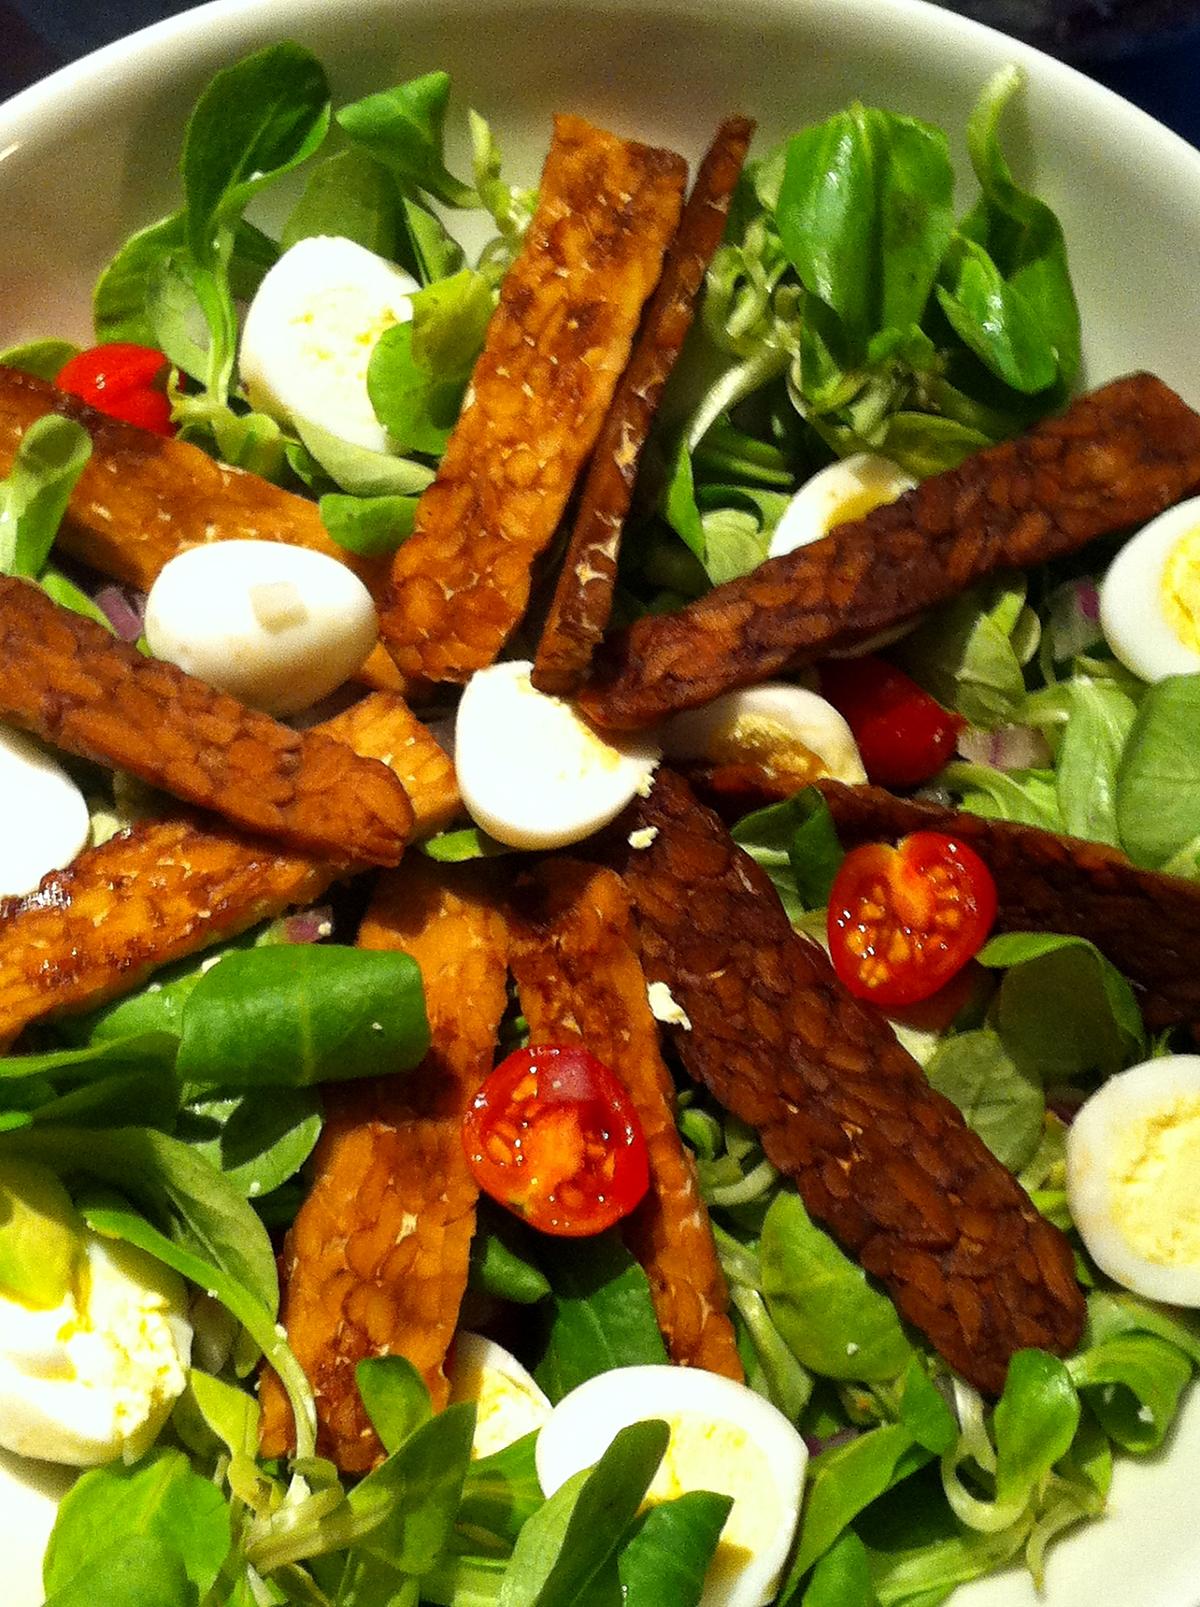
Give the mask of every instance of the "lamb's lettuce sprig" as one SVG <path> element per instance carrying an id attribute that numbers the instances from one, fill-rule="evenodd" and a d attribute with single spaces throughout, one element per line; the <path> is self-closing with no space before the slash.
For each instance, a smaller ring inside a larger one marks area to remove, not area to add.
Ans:
<path id="1" fill-rule="evenodd" d="M 419 1061 L 429 1043 L 419 971 L 410 959 L 378 969 L 363 951 L 326 946 L 250 945 L 192 962 L 74 1029 L 76 1042 L 0 1059 L 0 1140 L 7 1152 L 39 1161 L 69 1181 L 82 1216 L 92 1230 L 137 1245 L 223 1305 L 282 1380 L 292 1405 L 300 1458 L 313 1454 L 316 1419 L 311 1390 L 277 1324 L 279 1292 L 274 1253 L 258 1210 L 292 1180 L 317 1141 L 322 1120 L 312 1084 L 338 1077 L 392 1074 Z"/>
<path id="2" fill-rule="evenodd" d="M 9 473 L 0 479 L 0 574 L 33 580 L 57 603 L 112 630 L 112 623 L 83 590 L 51 561 L 52 550 L 71 496 L 91 457 L 92 443 L 87 431 L 77 421 L 52 413 L 34 421 L 21 436 Z"/>
<path id="3" fill-rule="evenodd" d="M 999 124 L 1021 81 L 1017 69 L 1005 69 L 985 86 L 966 133 L 979 193 L 973 207 L 956 219 L 953 169 L 946 134 L 918 119 L 857 104 L 797 133 L 773 153 L 748 165 L 734 199 L 726 236 L 709 269 L 700 327 L 672 390 L 691 404 L 676 421 L 676 449 L 666 476 L 662 512 L 715 584 L 748 571 L 764 559 L 779 508 L 769 499 L 747 500 L 755 477 L 708 470 L 701 455 L 708 435 L 735 419 L 764 449 L 779 451 L 794 483 L 824 461 L 867 449 L 889 456 L 919 478 L 955 465 L 970 452 L 1015 433 L 1063 402 L 1079 368 L 1079 323 L 1060 228 L 1051 209 L 1016 185 L 1000 145 Z M 1003 691 L 1020 695 L 1021 675 Z"/>
<path id="4" fill-rule="evenodd" d="M 1020 1559 L 1040 1581 L 1048 1547 L 1059 1533 L 1104 1511 L 1115 1456 L 1149 1454 L 1160 1445 L 1200 1361 L 1196 1323 L 1109 1286 L 1078 1248 L 1080 1274 L 1091 1287 L 1087 1328 L 1077 1352 L 1064 1359 L 1029 1350 L 1015 1356 L 1002 1397 L 993 1409 L 898 1318 L 890 1301 L 810 1218 L 788 1181 L 765 1174 L 749 1202 L 736 1193 L 739 1178 L 747 1191 L 760 1154 L 748 1133 L 697 1095 L 686 1096 L 680 1130 L 695 1151 L 750 1384 L 794 1419 L 815 1444 L 798 1541 L 782 1601 L 793 1607 L 839 1602 L 922 1604 L 943 1600 L 951 1588 Z M 1147 1054 L 1146 1033 L 1130 986 L 1092 946 L 1075 937 L 1008 933 L 987 944 L 980 957 L 994 981 L 936 1047 L 926 1070 L 1005 1164 L 1018 1171 L 1037 1206 L 1071 1232 L 1065 1184 L 1065 1126 L 1052 1106 Z M 796 825 L 822 817 L 815 798 L 749 816 L 737 829 L 804 921 L 796 869 L 805 870 Z M 815 838 L 813 862 L 837 864 Z"/>
<path id="5" fill-rule="evenodd" d="M 183 433 L 229 462 L 285 483 L 294 478 L 332 499 L 321 506 L 331 537 L 360 556 L 387 555 L 410 533 L 413 496 L 433 477 L 427 458 L 439 455 L 455 416 L 506 266 L 518 250 L 532 210 L 533 195 L 504 181 L 498 145 L 485 119 L 471 113 L 474 184 L 453 176 L 443 154 L 450 77 L 433 72 L 333 110 L 326 76 L 315 56 L 297 44 L 283 43 L 255 52 L 215 75 L 197 102 L 187 128 L 181 165 L 184 192 L 182 209 L 131 236 L 101 275 L 93 299 L 98 340 L 134 340 L 162 348 L 176 369 L 169 387 L 175 421 Z M 385 454 L 324 440 L 301 419 L 283 423 L 253 409 L 235 383 L 240 305 L 252 296 L 283 248 L 322 233 L 345 236 L 406 268 L 431 295 L 417 298 L 415 324 L 405 327 L 416 348 L 386 365 L 383 422 L 399 425 L 393 449 Z M 307 164 L 307 184 L 284 223 L 278 243 L 243 215 L 264 191 Z M 435 206 L 483 209 L 498 230 L 471 271 Z M 341 142 L 329 155 L 330 134 Z"/>

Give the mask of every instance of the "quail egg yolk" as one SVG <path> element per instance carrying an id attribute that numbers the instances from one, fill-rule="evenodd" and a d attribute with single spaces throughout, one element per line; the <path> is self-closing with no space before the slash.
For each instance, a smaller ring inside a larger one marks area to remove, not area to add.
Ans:
<path id="1" fill-rule="evenodd" d="M 764 1451 L 744 1427 L 734 1421 L 711 1419 L 697 1412 L 662 1413 L 671 1433 L 664 1458 L 647 1492 L 647 1504 L 671 1500 L 698 1488 L 708 1488 L 736 1496 L 707 1576 L 711 1585 L 736 1573 L 774 1537 L 784 1518 L 770 1461 Z"/>
<path id="2" fill-rule="evenodd" d="M 758 762 L 768 776 L 790 779 L 799 787 L 830 772 L 824 760 L 803 743 L 780 722 L 760 714 L 742 714 L 714 740 L 711 746 L 711 757 L 718 763 Z"/>
<path id="3" fill-rule="evenodd" d="M 1200 525 L 1187 531 L 1171 548 L 1162 571 L 1161 598 L 1164 614 L 1175 635 L 1187 648 L 1200 654 Z"/>
<path id="4" fill-rule="evenodd" d="M 1150 1261 L 1167 1266 L 1194 1266 L 1200 1263 L 1200 1196 L 1196 1188 L 1196 1170 L 1200 1149 L 1200 1094 L 1182 1094 L 1167 1106 L 1144 1111 L 1128 1122 L 1121 1132 L 1109 1164 L 1121 1234 L 1130 1247 Z"/>

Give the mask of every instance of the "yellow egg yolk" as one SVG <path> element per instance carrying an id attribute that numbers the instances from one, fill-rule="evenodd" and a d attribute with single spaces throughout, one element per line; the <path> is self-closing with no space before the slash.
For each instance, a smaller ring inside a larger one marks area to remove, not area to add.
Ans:
<path id="1" fill-rule="evenodd" d="M 566 700 L 540 693 L 533 687 L 530 674 L 519 676 L 514 684 L 518 697 L 529 701 L 534 712 L 530 717 L 537 719 L 540 713 L 548 727 L 553 721 L 554 744 L 556 768 L 552 779 L 566 782 L 594 766 L 607 771 L 617 769 L 624 755 L 580 717 Z"/>
<path id="2" fill-rule="evenodd" d="M 474 1362 L 468 1367 L 456 1369 L 451 1396 L 453 1403 L 472 1402 L 476 1407 L 476 1422 L 471 1455 L 476 1459 L 497 1452 L 542 1425 L 548 1410 L 544 1402 L 523 1382 L 481 1362 Z"/>
<path id="3" fill-rule="evenodd" d="M 896 500 L 897 494 L 896 486 L 880 479 L 873 484 L 866 484 L 857 490 L 838 497 L 829 510 L 826 527 L 829 531 L 842 524 L 853 522 L 864 518 L 878 507 Z"/>
<path id="4" fill-rule="evenodd" d="M 1115 1224 L 1130 1247 L 1153 1263 L 1170 1266 L 1194 1266 L 1200 1263 L 1200 1194 L 1195 1183 L 1200 1172 L 1200 1094 L 1180 1095 L 1170 1105 L 1146 1111 L 1128 1123 L 1117 1137 L 1109 1166 Z"/>
<path id="5" fill-rule="evenodd" d="M 710 748 L 711 757 L 717 764 L 757 763 L 768 776 L 785 779 L 797 788 L 828 774 L 828 767 L 822 759 L 779 722 L 758 714 L 743 714 L 711 741 Z"/>
<path id="6" fill-rule="evenodd" d="M 734 1500 L 707 1577 L 710 1583 L 734 1576 L 776 1534 L 784 1516 L 769 1461 L 761 1448 L 742 1426 L 732 1421 L 715 1421 L 699 1413 L 662 1414 L 671 1432 L 665 1456 L 647 1493 L 648 1504 L 671 1500 L 691 1490 L 705 1489 L 733 1496 Z"/>
<path id="7" fill-rule="evenodd" d="M 1200 527 L 1194 527 L 1183 535 L 1171 548 L 1163 568 L 1160 592 L 1162 608 L 1169 625 L 1181 644 L 1200 654 Z"/>

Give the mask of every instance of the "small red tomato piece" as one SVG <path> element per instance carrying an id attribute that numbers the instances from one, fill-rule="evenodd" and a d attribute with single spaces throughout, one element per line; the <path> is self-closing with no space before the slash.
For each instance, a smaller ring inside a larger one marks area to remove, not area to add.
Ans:
<path id="1" fill-rule="evenodd" d="M 467 1161 L 481 1190 L 544 1233 L 577 1238 L 599 1233 L 631 1212 L 646 1192 L 649 1180 L 647 1145 L 637 1115 L 625 1087 L 607 1067 L 579 1045 L 544 1045 L 513 1052 L 492 1071 L 464 1118 L 462 1132 Z"/>
<path id="2" fill-rule="evenodd" d="M 960 716 L 944 708 L 904 672 L 881 658 L 867 657 L 823 662 L 820 672 L 821 692 L 847 720 L 856 741 L 870 781 L 885 786 L 916 786 L 933 777 L 953 756 L 958 735 L 966 724 Z"/>
<path id="3" fill-rule="evenodd" d="M 115 342 L 97 346 L 81 352 L 67 362 L 56 377 L 58 388 L 77 396 L 98 411 L 161 435 L 174 435 L 170 402 L 159 383 L 169 363 L 162 351 L 128 342 Z"/>
<path id="4" fill-rule="evenodd" d="M 972 959 L 985 942 L 997 912 L 996 887 L 987 866 L 970 847 L 942 833 L 922 832 L 907 837 L 896 847 L 884 844 L 866 844 L 848 853 L 833 883 L 828 912 L 828 936 L 834 968 L 849 992 L 883 1006 L 902 1006 L 930 998 Z"/>

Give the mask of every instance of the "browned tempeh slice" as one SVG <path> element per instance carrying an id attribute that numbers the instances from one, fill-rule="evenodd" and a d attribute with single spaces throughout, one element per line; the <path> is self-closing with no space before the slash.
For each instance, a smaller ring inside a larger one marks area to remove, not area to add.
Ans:
<path id="1" fill-rule="evenodd" d="M 612 607 L 621 534 L 629 510 L 643 449 L 669 377 L 690 328 L 707 268 L 722 238 L 734 192 L 755 126 L 749 118 L 733 117 L 722 123 L 701 165 L 629 361 L 605 419 L 584 485 L 568 549 L 536 654 L 532 679 L 537 690 L 556 695 L 573 694 L 588 672 L 593 655 L 607 627 Z"/>
<path id="2" fill-rule="evenodd" d="M 676 774 L 660 770 L 649 798 L 636 803 L 625 822 L 657 831 L 649 849 L 621 853 L 647 977 L 666 983 L 690 1022 L 690 1030 L 672 1029 L 684 1068 L 732 1112 L 757 1128 L 770 1161 L 794 1180 L 806 1206 L 887 1288 L 901 1311 L 963 1376 L 991 1395 L 1001 1391 L 1011 1355 L 1030 1345 L 1064 1355 L 1077 1344 L 1086 1313 L 1067 1239 L 1039 1214 L 1023 1190 L 902 1048 L 882 1016 L 851 997 L 839 983 L 822 949 L 793 930 L 767 877 Z"/>
<path id="3" fill-rule="evenodd" d="M 45 381 L 0 364 L 0 474 L 8 473 L 27 427 L 44 415 L 55 411 L 84 425 L 92 439 L 92 454 L 72 496 L 57 540 L 65 551 L 120 581 L 146 591 L 169 560 L 190 547 L 233 538 L 284 542 L 321 552 L 356 570 L 369 585 L 381 582 L 387 570 L 386 560 L 363 560 L 337 545 L 326 532 L 316 503 L 284 491 L 254 474 L 219 463 L 188 442 L 165 438 L 97 411 Z"/>
<path id="4" fill-rule="evenodd" d="M 436 681 L 462 681 L 494 659 L 526 609 L 532 565 L 554 534 L 626 363 L 644 301 L 659 277 L 664 250 L 678 222 L 686 165 L 674 153 L 619 139 L 574 116 L 559 116 L 542 177 L 538 204 L 520 254 L 506 275 L 467 400 L 434 481 L 419 501 L 414 532 L 396 554 L 381 620 L 384 640 L 404 675 Z"/>
<path id="5" fill-rule="evenodd" d="M 321 552 L 352 568 L 375 593 L 384 583 L 389 567 L 386 559 L 363 559 L 339 546 L 327 533 L 315 502 L 285 491 L 254 474 L 218 463 L 196 446 L 146 431 L 97 411 L 45 381 L 0 364 L 0 475 L 8 473 L 28 425 L 52 411 L 82 423 L 92 439 L 92 455 L 73 493 L 57 538 L 58 547 L 122 583 L 147 592 L 166 563 L 189 547 L 227 539 L 279 541 Z M 403 680 L 381 647 L 374 649 L 359 678 L 392 690 L 403 690 Z"/>
<path id="6" fill-rule="evenodd" d="M 52 1015 L 84 1012 L 140 985 L 155 969 L 241 933 L 259 922 L 321 897 L 338 873 L 328 862 L 278 852 L 275 848 L 211 821 L 185 818 L 138 823 L 99 847 L 84 851 L 69 868 L 49 874 L 34 894 L 0 901 L 0 1044 L 7 1043 L 31 1023 Z M 446 811 L 446 782 L 439 769 L 449 761 L 399 697 L 376 692 L 320 729 L 358 753 L 390 764 L 409 791 L 420 831 L 441 823 Z"/>
<path id="7" fill-rule="evenodd" d="M 968 842 L 989 866 L 998 888 L 998 930 L 1056 932 L 1088 938 L 1134 984 L 1147 1024 L 1154 1029 L 1200 1021 L 1200 884 L 1137 868 L 1115 849 L 1035 828 L 896 797 L 880 788 L 846 786 L 823 780 L 819 784 L 845 846 L 899 838 L 917 830 L 946 832 Z"/>
<path id="8" fill-rule="evenodd" d="M 413 857 L 402 870 L 383 877 L 360 933 L 363 947 L 404 950 L 422 967 L 433 1046 L 420 1066 L 403 1077 L 326 1088 L 327 1124 L 315 1157 L 315 1183 L 291 1230 L 285 1251 L 282 1317 L 293 1349 L 313 1384 L 318 1414 L 318 1449 L 346 1472 L 364 1472 L 383 1454 L 356 1389 L 354 1367 L 365 1357 L 402 1354 L 421 1372 L 439 1409 L 449 1396 L 444 1366 L 465 1289 L 477 1194 L 460 1139 L 462 1115 L 493 1064 L 497 1031 L 506 1004 L 507 932 L 480 867 L 440 867 Z M 276 1377 L 263 1376 L 262 1444 L 266 1454 L 280 1454 L 289 1442 L 291 1415 Z"/>
<path id="9" fill-rule="evenodd" d="M 396 864 L 413 827 L 412 811 L 398 777 L 377 761 L 354 755 L 319 732 L 298 733 L 167 663 L 147 658 L 96 623 L 58 605 L 33 584 L 0 575 L 0 716 L 66 751 L 123 769 L 191 804 L 213 810 L 240 827 L 278 839 L 286 847 L 348 861 Z"/>
<path id="10" fill-rule="evenodd" d="M 329 734 L 361 756 L 376 758 L 401 778 L 414 814 L 413 839 L 421 840 L 445 829 L 463 810 L 454 763 L 427 727 L 416 717 L 397 693 L 379 692 L 364 697 L 317 730 Z"/>
<path id="11" fill-rule="evenodd" d="M 741 579 L 723 584 L 674 615 L 645 617 L 605 645 L 592 682 L 579 694 L 582 711 L 602 726 L 628 730 L 648 725 L 677 710 L 697 706 L 732 688 L 759 682 L 782 669 L 856 643 L 952 597 L 997 569 L 1034 565 L 1079 549 L 1094 538 L 1141 523 L 1200 486 L 1200 417 L 1154 376 L 1140 374 L 1118 380 L 1074 402 L 1067 412 L 928 480 L 892 504 L 837 528 L 827 538 L 765 563 Z"/>
<path id="12" fill-rule="evenodd" d="M 694 1168 L 675 1126 L 675 1086 L 660 1053 L 658 1029 L 648 1005 L 645 977 L 634 950 L 628 897 L 615 873 L 567 859 L 550 859 L 523 879 L 517 898 L 519 917 L 513 929 L 512 967 L 533 1044 L 580 1042 L 619 1077 L 633 1099 L 649 1148 L 651 1190 L 636 1211 L 621 1224 L 624 1239 L 647 1273 L 657 1316 L 673 1361 L 742 1379 L 743 1373 L 728 1312 L 727 1291 Z"/>

